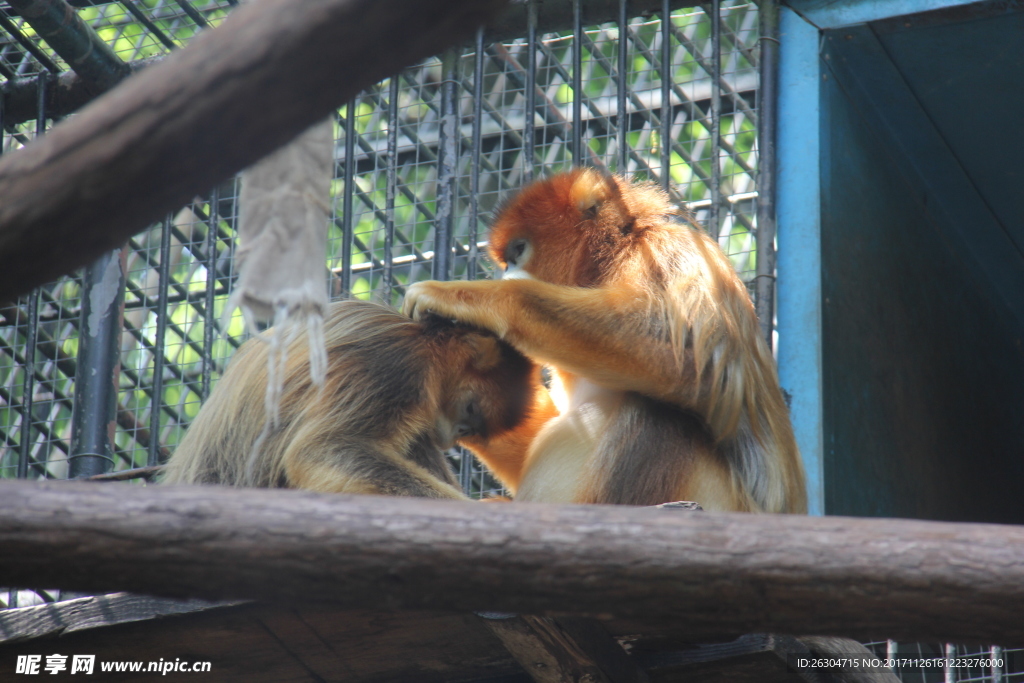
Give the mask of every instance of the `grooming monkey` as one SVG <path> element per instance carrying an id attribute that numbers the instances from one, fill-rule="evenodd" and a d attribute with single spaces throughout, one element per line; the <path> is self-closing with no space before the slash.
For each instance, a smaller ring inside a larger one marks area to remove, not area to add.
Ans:
<path id="1" fill-rule="evenodd" d="M 806 512 L 804 474 L 770 350 L 761 338 L 757 318 L 746 288 L 715 241 L 687 220 L 658 187 L 579 168 L 529 185 L 499 212 L 490 233 L 490 255 L 505 270 L 501 281 L 421 282 L 408 289 L 404 310 L 414 318 L 433 313 L 491 331 L 533 359 L 552 367 L 557 390 L 561 389 L 560 413 L 534 439 L 518 477 L 494 469 L 518 500 L 649 505 L 675 500 L 695 500 L 707 509 L 761 512 Z"/>
<path id="2" fill-rule="evenodd" d="M 238 349 L 227 370 L 168 463 L 163 483 L 221 484 L 240 486 L 301 488 L 321 492 L 377 494 L 464 499 L 442 453 L 457 441 L 475 450 L 484 460 L 521 462 L 527 444 L 555 410 L 540 380 L 540 368 L 491 334 L 430 316 L 417 323 L 387 308 L 367 302 L 352 300 L 333 304 L 323 325 L 328 359 L 324 391 L 313 386 L 309 377 L 306 338 L 301 334 L 288 345 L 278 424 L 263 434 L 267 416 L 264 408 L 269 344 L 254 338 Z"/>
<path id="3" fill-rule="evenodd" d="M 694 500 L 709 510 L 806 513 L 804 473 L 770 351 L 764 342 L 749 294 L 719 246 L 698 227 L 688 224 L 660 189 L 587 170 L 577 170 L 532 184 L 499 211 L 490 234 L 490 255 L 506 271 L 500 281 L 416 283 L 408 291 L 404 309 L 415 317 L 430 311 L 491 330 L 533 359 L 552 365 L 564 408 L 538 434 L 521 468 L 493 469 L 520 501 L 600 503 L 652 505 L 675 500 Z M 846 638 L 804 636 L 799 639 L 811 652 L 823 656 L 874 656 L 862 645 Z M 846 668 L 830 672 L 841 683 L 900 683 L 891 670 Z M 487 452 L 478 452 L 489 466 Z"/>

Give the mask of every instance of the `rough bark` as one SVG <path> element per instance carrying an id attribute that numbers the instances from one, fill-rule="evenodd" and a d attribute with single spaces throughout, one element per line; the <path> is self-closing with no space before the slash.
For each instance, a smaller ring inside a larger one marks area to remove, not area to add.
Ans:
<path id="1" fill-rule="evenodd" d="M 190 45 L 126 81 L 38 140 L 0 162 L 0 302 L 86 263 L 123 243 L 127 237 L 288 141 L 369 85 L 466 37 L 506 2 L 500 0 L 264 0 L 239 7 L 218 28 L 201 33 Z"/>
<path id="2" fill-rule="evenodd" d="M 605 506 L 493 505 L 377 497 L 326 496 L 296 491 L 136 486 L 120 484 L 1 482 L 0 487 L 0 585 L 96 591 L 118 590 L 203 599 L 248 598 L 280 602 L 331 601 L 354 607 L 477 610 L 626 619 L 652 626 L 684 620 L 688 633 L 710 637 L 730 633 L 764 632 L 1022 645 L 1024 635 L 1024 527 L 897 520 L 706 513 L 682 516 L 678 511 Z"/>

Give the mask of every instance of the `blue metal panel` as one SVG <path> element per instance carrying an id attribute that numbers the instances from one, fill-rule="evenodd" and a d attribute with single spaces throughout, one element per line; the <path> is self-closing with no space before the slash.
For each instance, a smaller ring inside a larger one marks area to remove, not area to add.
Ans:
<path id="1" fill-rule="evenodd" d="M 890 58 L 889 52 L 870 28 L 860 27 L 827 34 L 826 49 L 835 55 L 828 61 L 863 115 L 883 134 L 895 157 L 901 161 L 904 173 L 912 191 L 922 196 L 929 214 L 942 218 L 935 223 L 960 259 L 971 262 L 971 278 L 993 298 L 1001 301 L 1009 314 L 1024 323 L 1024 261 L 1017 246 L 1010 236 L 1015 230 L 1002 225 L 955 153 L 934 124 L 933 116 L 924 109 L 906 79 Z M 956 98 L 947 105 L 974 111 L 973 135 L 993 135 L 985 146 L 992 149 L 1002 143 L 1003 136 L 1014 131 L 992 130 L 985 122 L 989 116 L 988 110 L 975 108 L 972 100 Z M 1020 97 L 1020 93 L 998 93 L 1004 105 L 1017 112 L 1009 98 Z M 1019 148 L 1014 146 L 1009 153 L 1017 155 Z"/>
<path id="2" fill-rule="evenodd" d="M 869 26 L 824 33 L 821 111 L 821 165 L 822 333 L 826 507 L 830 514 L 878 515 L 1021 523 L 1024 515 L 1019 489 L 1024 473 L 1020 452 L 1024 431 L 1018 408 L 1024 404 L 1024 355 L 1019 344 L 1024 333 L 1018 292 L 1024 291 L 1024 261 L 904 78 Z M 972 125 L 984 130 L 985 113 L 977 111 Z"/>
<path id="3" fill-rule="evenodd" d="M 1024 127 L 1020 124 L 1024 103 L 1024 2 L 1013 2 L 974 8 L 944 12 L 934 15 L 873 25 L 872 30 L 944 141 L 979 194 L 1019 252 L 1024 253 L 1024 165 L 1020 159 L 1024 146 Z M 974 240 L 977 227 L 970 224 L 968 239 Z"/>
<path id="4" fill-rule="evenodd" d="M 778 246 L 778 358 L 780 379 L 783 389 L 792 397 L 791 412 L 797 439 L 803 457 L 808 480 L 809 510 L 812 514 L 824 514 L 822 430 L 820 206 L 819 181 L 819 31 L 791 10 L 783 8 L 780 17 L 780 81 L 778 143 L 778 199 L 777 204 Z"/>
<path id="5" fill-rule="evenodd" d="M 977 4 L 977 0 L 785 0 L 785 4 L 792 8 L 807 20 L 819 28 L 824 29 L 841 27 L 961 5 Z"/>

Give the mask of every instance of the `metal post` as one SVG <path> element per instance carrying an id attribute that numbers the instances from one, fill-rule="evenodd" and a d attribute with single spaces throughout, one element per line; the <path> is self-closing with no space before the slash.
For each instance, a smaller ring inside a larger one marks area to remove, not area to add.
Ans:
<path id="1" fill-rule="evenodd" d="M 21 421 L 19 439 L 19 457 L 16 476 L 20 478 L 28 478 L 28 467 L 31 457 L 33 409 L 33 398 L 35 386 L 34 365 L 38 340 L 38 320 L 39 290 L 35 289 L 28 296 L 26 328 L 27 330 L 24 356 L 25 362 L 22 386 Z M 48 74 L 40 74 L 37 84 L 36 117 L 36 138 L 44 136 L 46 126 L 47 98 L 47 91 L 50 78 Z"/>
<path id="2" fill-rule="evenodd" d="M 756 284 L 756 307 L 762 333 L 771 348 L 773 343 L 776 256 L 775 251 L 776 220 L 775 209 L 776 187 L 776 136 L 778 85 L 779 31 L 778 0 L 762 0 L 760 7 L 760 105 L 758 113 L 758 138 L 759 154 L 757 180 L 758 197 L 757 201 Z"/>
<path id="3" fill-rule="evenodd" d="M 388 108 L 387 152 L 386 163 L 386 197 L 384 243 L 383 276 L 384 299 L 389 305 L 392 301 L 393 251 L 395 228 L 395 210 L 397 179 L 397 144 L 399 123 L 398 118 L 399 77 L 396 73 L 390 78 Z"/>
<path id="4" fill-rule="evenodd" d="M 147 465 L 152 466 L 160 463 L 160 420 L 163 407 L 163 376 L 165 360 L 165 340 L 168 312 L 168 296 L 170 284 L 170 242 L 173 216 L 169 214 L 163 222 L 161 234 L 160 257 L 158 269 L 158 304 L 155 312 L 157 325 L 153 351 L 154 358 L 153 381 L 150 412 L 150 439 Z"/>
<path id="5" fill-rule="evenodd" d="M 672 123 L 674 119 L 671 102 L 672 79 L 671 48 L 671 17 L 670 0 L 663 0 L 661 16 L 661 90 L 662 104 L 661 109 L 662 185 L 665 190 L 669 189 L 671 182 Z"/>
<path id="6" fill-rule="evenodd" d="M 432 277 L 436 280 L 449 280 L 452 274 L 452 248 L 457 189 L 456 183 L 458 152 L 459 126 L 456 73 L 458 54 L 450 48 L 442 55 L 442 79 L 440 93 L 440 122 L 437 164 L 437 206 L 435 226 L 435 238 Z"/>
<path id="7" fill-rule="evenodd" d="M 572 88 L 573 94 L 572 117 L 572 154 L 573 164 L 577 166 L 582 165 L 583 157 L 582 148 L 583 130 L 582 107 L 583 96 L 582 89 L 582 61 L 583 39 L 582 16 L 581 0 L 573 0 L 573 25 L 574 35 L 572 57 Z"/>
<path id="8" fill-rule="evenodd" d="M 707 231 L 717 240 L 721 224 L 720 210 L 721 200 L 721 170 L 719 160 L 721 133 L 721 29 L 720 0 L 712 0 L 711 5 L 712 71 L 710 75 L 712 82 L 711 112 L 712 122 L 710 151 L 711 179 L 709 217 Z"/>
<path id="9" fill-rule="evenodd" d="M 0 90 L 0 156 L 2 156 L 4 152 L 5 138 L 6 134 L 5 121 L 5 107 L 6 97 L 4 93 Z"/>
<path id="10" fill-rule="evenodd" d="M 345 146 L 342 229 L 342 254 L 341 293 L 343 297 L 347 298 L 351 296 L 351 269 L 353 238 L 354 234 L 353 209 L 355 174 L 355 125 L 356 99 L 352 98 L 346 106 L 345 130 Z"/>
<path id="11" fill-rule="evenodd" d="M 105 254 L 84 269 L 83 276 L 81 318 L 79 326 L 79 348 L 75 381 L 70 463 L 68 478 L 82 478 L 110 471 L 113 465 L 113 441 L 116 425 L 116 411 L 120 369 L 120 340 L 123 323 L 123 303 L 127 254 L 125 249 L 118 249 Z"/>
<path id="12" fill-rule="evenodd" d="M 999 646 L 991 646 L 989 653 L 992 663 L 990 669 L 991 683 L 1004 683 L 1004 665 L 997 664 L 998 660 L 1002 660 L 1005 656 L 1004 649 Z"/>
<path id="13" fill-rule="evenodd" d="M 627 85 L 628 11 L 627 0 L 619 0 L 618 17 L 618 55 L 617 70 L 618 74 L 617 85 L 617 157 L 617 173 L 624 174 L 628 172 L 628 144 L 627 140 L 628 124 L 627 97 Z"/>
<path id="14" fill-rule="evenodd" d="M 212 384 L 212 373 L 215 368 L 212 356 L 216 318 L 214 309 L 217 280 L 216 274 L 217 266 L 217 229 L 219 221 L 219 212 L 218 208 L 220 196 L 218 188 L 213 188 L 210 196 L 205 249 L 206 253 L 206 277 L 204 335 L 202 359 L 201 400 L 205 402 L 209 395 Z"/>
<path id="15" fill-rule="evenodd" d="M 530 182 L 533 178 L 535 158 L 535 132 L 534 128 L 536 108 L 536 70 L 537 34 L 537 0 L 527 0 L 527 57 L 526 80 L 524 92 L 523 156 L 523 182 Z"/>
<path id="16" fill-rule="evenodd" d="M 473 280 L 477 278 L 479 257 L 477 244 L 478 240 L 480 176 L 481 176 L 483 99 L 484 59 L 484 32 L 482 28 L 477 31 L 476 36 L 473 91 L 474 111 L 472 126 L 472 138 L 470 210 L 469 222 L 467 279 Z M 463 459 L 473 457 L 466 454 Z M 467 465 L 464 460 L 463 469 Z"/>

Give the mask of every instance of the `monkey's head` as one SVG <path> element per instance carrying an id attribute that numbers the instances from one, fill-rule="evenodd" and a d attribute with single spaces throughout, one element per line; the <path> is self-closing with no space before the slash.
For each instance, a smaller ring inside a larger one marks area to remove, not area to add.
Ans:
<path id="1" fill-rule="evenodd" d="M 538 391 L 545 391 L 540 376 L 540 367 L 507 344 L 488 332 L 446 321 L 427 319 L 425 323 L 437 330 L 440 325 L 448 328 L 442 332 L 446 348 L 437 358 L 447 379 L 443 383 L 439 431 L 449 433 L 452 440 L 466 445 L 483 443 L 519 426 L 527 416 Z"/>
<path id="2" fill-rule="evenodd" d="M 681 215 L 663 191 L 651 183 L 633 183 L 622 177 L 608 175 L 593 169 L 576 169 L 532 183 L 499 208 L 489 236 L 490 255 L 504 270 L 504 278 L 532 278 L 556 284 L 588 287 L 600 285 L 611 273 L 623 273 L 629 270 L 631 261 L 641 257 L 644 243 L 660 230 L 679 228 L 672 219 Z"/>

